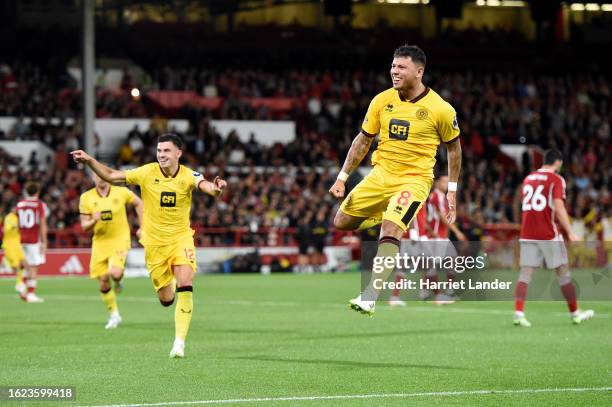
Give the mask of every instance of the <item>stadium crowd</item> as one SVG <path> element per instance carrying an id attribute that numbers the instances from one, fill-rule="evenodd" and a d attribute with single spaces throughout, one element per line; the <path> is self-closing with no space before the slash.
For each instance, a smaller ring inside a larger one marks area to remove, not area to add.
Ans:
<path id="1" fill-rule="evenodd" d="M 234 226 L 254 229 L 257 225 L 297 227 L 301 217 L 313 218 L 321 210 L 331 219 L 335 204 L 327 193 L 337 167 L 342 163 L 372 96 L 389 85 L 386 72 L 326 70 L 293 70 L 282 72 L 255 69 L 248 70 L 181 69 L 166 67 L 151 72 L 152 88 L 167 90 L 193 90 L 205 96 L 222 96 L 226 102 L 215 112 L 186 106 L 177 114 L 189 120 L 191 129 L 182 135 L 187 144 L 186 163 L 209 174 L 218 173 L 230 179 L 229 193 L 216 204 L 206 199 L 198 201 L 192 213 L 195 224 L 203 227 Z M 612 117 L 611 82 L 608 76 L 595 74 L 557 76 L 541 74 L 463 71 L 459 72 L 441 72 L 431 69 L 425 82 L 456 107 L 461 128 L 464 160 L 459 198 L 459 222 L 467 231 L 478 230 L 485 223 L 516 223 L 519 215 L 516 191 L 526 172 L 534 166 L 526 153 L 519 166 L 501 151 L 501 144 L 521 144 L 560 148 L 565 157 L 564 175 L 567 181 L 569 212 L 574 217 L 594 219 L 612 216 L 611 198 L 612 182 L 610 123 Z M 27 179 L 36 179 L 44 185 L 43 198 L 51 204 L 51 229 L 71 228 L 78 223 L 77 203 L 80 192 L 91 185 L 83 181 L 66 153 L 81 145 L 80 124 L 68 120 L 79 113 L 78 91 L 64 88 L 70 82 L 63 74 L 52 77 L 32 65 L 4 65 L 0 69 L 0 116 L 12 115 L 20 118 L 9 132 L 0 132 L 0 139 L 41 139 L 56 151 L 54 165 L 42 172 L 36 157 L 20 163 L 5 152 L 0 156 L 3 174 L 0 189 L 4 205 Z M 254 109 L 244 101 L 244 97 L 293 97 L 301 101 L 283 117 L 295 121 L 298 135 L 293 142 L 265 147 L 254 137 L 244 144 L 234 133 L 220 134 L 210 124 L 210 119 L 270 119 L 274 117 L 266 107 Z M 106 93 L 98 99 L 98 116 L 129 117 L 154 114 L 145 97 L 135 100 L 125 91 L 138 84 L 128 77 L 123 85 L 124 92 Z M 132 129 L 118 153 L 115 164 L 125 166 L 137 165 L 155 160 L 154 141 L 162 129 Z M 24 123 L 23 117 L 59 118 L 54 124 Z M 442 147 L 438 165 L 439 170 L 445 169 L 445 155 Z M 317 207 L 311 207 L 309 202 L 317 202 Z"/>

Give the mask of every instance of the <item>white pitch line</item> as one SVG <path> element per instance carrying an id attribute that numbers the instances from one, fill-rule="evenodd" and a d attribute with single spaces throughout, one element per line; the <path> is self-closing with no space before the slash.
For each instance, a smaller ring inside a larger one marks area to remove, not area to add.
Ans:
<path id="1" fill-rule="evenodd" d="M 202 400 L 192 401 L 174 401 L 154 403 L 122 404 L 79 406 L 82 407 L 146 407 L 179 405 L 196 405 L 200 404 L 204 405 L 217 404 L 270 402 L 287 401 L 339 400 L 358 399 L 393 398 L 428 397 L 447 397 L 473 395 L 519 394 L 553 393 L 568 392 L 574 392 L 578 393 L 587 392 L 601 392 L 612 391 L 612 387 L 601 387 L 597 388 L 554 388 L 532 389 L 500 390 L 447 391 L 439 392 L 404 393 L 374 394 L 337 395 L 319 396 L 300 396 L 278 397 L 251 398 L 233 399 Z"/>
<path id="2" fill-rule="evenodd" d="M 204 299 L 204 303 L 220 305 L 252 306 L 275 307 L 298 307 L 302 308 L 305 306 L 333 308 L 346 308 L 346 304 L 332 303 L 311 303 L 288 301 L 274 301 L 232 300 L 210 299 Z M 417 306 L 408 306 L 406 311 L 427 312 L 462 313 L 469 314 L 496 315 L 511 315 L 513 310 L 467 308 L 454 305 L 442 306 Z M 43 296 L 49 299 L 72 301 L 85 301 L 100 302 L 99 296 L 79 295 L 52 294 Z M 139 297 L 119 296 L 119 301 L 135 302 L 157 303 L 158 300 L 154 297 Z M 546 312 L 547 314 L 559 317 L 567 317 L 568 313 L 558 312 Z M 610 318 L 610 314 L 604 313 L 596 313 L 596 318 Z M 379 309 L 388 311 L 391 308 L 383 304 Z M 12 294 L 0 294 L 0 297 L 16 297 Z"/>

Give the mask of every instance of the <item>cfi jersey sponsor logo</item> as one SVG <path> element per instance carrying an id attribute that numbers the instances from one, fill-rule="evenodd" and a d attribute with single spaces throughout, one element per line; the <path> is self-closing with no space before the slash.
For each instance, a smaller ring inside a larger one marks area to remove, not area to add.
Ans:
<path id="1" fill-rule="evenodd" d="M 389 123 L 389 138 L 396 140 L 408 140 L 408 134 L 410 126 L 410 122 L 403 120 L 395 119 L 391 119 Z"/>
<path id="2" fill-rule="evenodd" d="M 169 192 L 163 191 L 165 192 L 161 192 L 160 201 L 160 206 L 163 207 L 175 207 L 176 205 L 176 193 L 174 192 Z"/>
<path id="3" fill-rule="evenodd" d="M 113 219 L 111 210 L 101 211 L 101 220 L 104 221 L 110 221 Z"/>

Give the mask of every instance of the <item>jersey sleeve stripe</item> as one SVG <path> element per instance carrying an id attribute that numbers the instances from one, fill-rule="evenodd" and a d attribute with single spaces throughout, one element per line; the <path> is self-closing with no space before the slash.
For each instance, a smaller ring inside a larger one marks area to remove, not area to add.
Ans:
<path id="1" fill-rule="evenodd" d="M 375 134 L 371 134 L 367 132 L 362 128 L 361 131 L 366 137 L 372 138 L 376 136 Z"/>
<path id="2" fill-rule="evenodd" d="M 459 135 L 456 136 L 456 137 L 451 140 L 445 142 L 446 145 L 451 144 L 455 142 L 459 139 Z"/>

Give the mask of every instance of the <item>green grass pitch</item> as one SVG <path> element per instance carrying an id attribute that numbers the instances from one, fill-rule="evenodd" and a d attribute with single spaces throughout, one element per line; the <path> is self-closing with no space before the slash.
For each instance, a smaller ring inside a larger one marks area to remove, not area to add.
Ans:
<path id="1" fill-rule="evenodd" d="M 13 290 L 14 280 L 0 280 L 0 385 L 76 386 L 77 402 L 12 402 L 0 401 L 0 405 L 166 405 L 203 405 L 396 406 L 612 406 L 612 302 L 583 302 L 580 307 L 596 309 L 596 318 L 576 327 L 570 323 L 564 302 L 527 302 L 526 311 L 533 328 L 512 327 L 512 304 L 508 302 L 463 302 L 444 307 L 413 301 L 404 309 L 391 309 L 380 303 L 373 319 L 350 311 L 345 303 L 359 291 L 358 273 L 310 275 L 209 275 L 197 277 L 194 286 L 194 314 L 183 361 L 167 358 L 174 337 L 173 310 L 160 307 L 148 279 L 128 279 L 118 301 L 124 323 L 115 331 L 104 331 L 107 314 L 97 292 L 97 283 L 87 279 L 69 278 L 41 280 L 38 293 L 47 300 L 44 304 L 26 304 L 19 301 Z"/>

